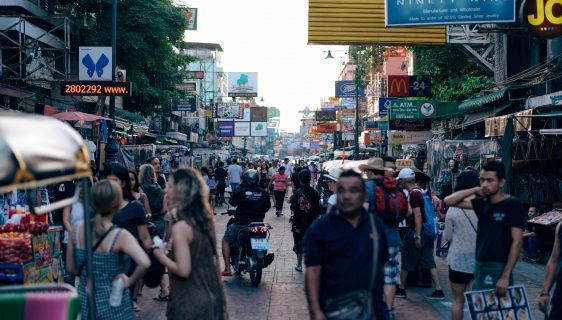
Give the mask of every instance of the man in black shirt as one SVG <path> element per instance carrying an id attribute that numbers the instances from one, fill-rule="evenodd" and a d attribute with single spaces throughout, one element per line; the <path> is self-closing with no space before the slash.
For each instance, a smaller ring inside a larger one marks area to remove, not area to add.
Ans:
<path id="1" fill-rule="evenodd" d="M 478 225 L 476 249 L 476 259 L 475 274 L 473 290 L 481 290 L 495 288 L 500 297 L 505 295 L 507 286 L 513 284 L 512 272 L 518 259 L 523 240 L 523 232 L 527 218 L 523 207 L 519 200 L 501 191 L 505 183 L 505 169 L 502 163 L 494 161 L 483 166 L 480 175 L 480 187 L 459 191 L 445 198 L 445 203 L 449 206 L 454 206 L 469 209 L 473 209 L 478 217 Z"/>
<path id="2" fill-rule="evenodd" d="M 230 268 L 230 255 L 231 247 L 237 247 L 238 236 L 239 232 L 249 224 L 253 222 L 262 222 L 266 212 L 270 209 L 271 205 L 268 192 L 258 186 L 258 173 L 254 170 L 249 170 L 243 176 L 241 186 L 237 188 L 229 202 L 233 206 L 237 207 L 234 217 L 234 223 L 228 226 L 222 241 L 222 251 L 225 267 L 222 273 L 223 276 L 232 276 Z"/>

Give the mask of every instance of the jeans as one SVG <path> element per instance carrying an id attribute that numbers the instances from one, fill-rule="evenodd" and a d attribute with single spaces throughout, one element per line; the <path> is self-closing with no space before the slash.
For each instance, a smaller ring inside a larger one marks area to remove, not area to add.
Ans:
<path id="1" fill-rule="evenodd" d="M 539 258 L 538 245 L 538 241 L 536 237 L 532 236 L 530 237 L 525 237 L 524 240 L 523 245 L 523 249 L 530 259 L 537 259 Z"/>
<path id="2" fill-rule="evenodd" d="M 239 183 L 231 183 L 232 194 L 233 193 L 234 193 L 238 187 L 239 185 Z"/>
<path id="3" fill-rule="evenodd" d="M 282 211 L 283 207 L 284 200 L 286 192 L 286 190 L 281 191 L 279 190 L 274 190 L 275 201 L 276 207 L 276 211 Z"/>

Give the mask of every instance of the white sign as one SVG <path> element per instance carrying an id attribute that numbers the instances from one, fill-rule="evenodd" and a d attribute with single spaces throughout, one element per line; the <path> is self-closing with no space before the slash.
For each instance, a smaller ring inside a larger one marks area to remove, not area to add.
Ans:
<path id="1" fill-rule="evenodd" d="M 425 144 L 429 140 L 431 140 L 433 135 L 431 131 L 388 131 L 388 144 L 391 145 L 414 144 Z"/>
<path id="2" fill-rule="evenodd" d="M 257 72 L 228 72 L 228 97 L 257 97 L 258 76 Z"/>
<path id="3" fill-rule="evenodd" d="M 112 81 L 112 47 L 79 47 L 79 81 Z"/>
<path id="4" fill-rule="evenodd" d="M 251 120 L 251 110 L 249 104 L 244 104 L 244 106 L 242 112 L 242 118 L 235 119 L 235 121 L 247 122 Z"/>
<path id="5" fill-rule="evenodd" d="M 251 136 L 256 137 L 267 137 L 267 122 L 251 122 Z"/>
<path id="6" fill-rule="evenodd" d="M 420 107 L 420 112 L 424 117 L 428 117 L 432 116 L 435 112 L 435 108 L 434 105 L 430 102 L 424 102 L 426 103 L 422 103 Z"/>
<path id="7" fill-rule="evenodd" d="M 354 139 L 354 133 L 342 133 L 342 141 L 353 141 Z"/>
<path id="8" fill-rule="evenodd" d="M 234 132 L 234 136 L 250 136 L 250 122 L 235 122 L 234 125 L 235 125 Z"/>

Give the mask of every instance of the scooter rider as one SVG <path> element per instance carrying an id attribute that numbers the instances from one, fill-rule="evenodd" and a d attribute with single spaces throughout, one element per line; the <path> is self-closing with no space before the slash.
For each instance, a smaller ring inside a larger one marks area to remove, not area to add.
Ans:
<path id="1" fill-rule="evenodd" d="M 232 206 L 237 206 L 234 216 L 234 222 L 228 226 L 222 241 L 222 251 L 225 267 L 222 273 L 223 276 L 231 276 L 230 263 L 230 255 L 231 247 L 237 247 L 237 239 L 239 232 L 249 224 L 253 222 L 263 222 L 266 213 L 271 206 L 269 193 L 264 189 L 258 186 L 259 176 L 255 170 L 249 170 L 242 176 L 242 183 L 239 188 L 235 191 L 229 202 Z"/>

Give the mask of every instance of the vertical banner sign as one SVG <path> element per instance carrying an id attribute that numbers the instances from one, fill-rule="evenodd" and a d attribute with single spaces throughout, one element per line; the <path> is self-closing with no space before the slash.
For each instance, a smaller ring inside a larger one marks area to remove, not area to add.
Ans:
<path id="1" fill-rule="evenodd" d="M 198 9 L 196 8 L 187 8 L 185 14 L 185 16 L 188 21 L 188 25 L 187 30 L 197 30 L 197 23 Z"/>
<path id="2" fill-rule="evenodd" d="M 79 47 L 79 68 L 78 73 L 80 81 L 112 81 L 112 47 Z"/>
<path id="3" fill-rule="evenodd" d="M 342 133 L 341 131 L 334 131 L 333 136 L 333 148 L 334 152 L 335 150 L 340 148 L 343 146 Z"/>
<path id="4" fill-rule="evenodd" d="M 357 95 L 357 87 L 355 83 L 351 80 L 347 80 L 343 81 L 336 81 L 335 84 L 335 97 L 338 98 L 355 98 Z M 365 95 L 363 88 L 359 88 L 358 96 L 362 98 L 366 96 Z"/>

